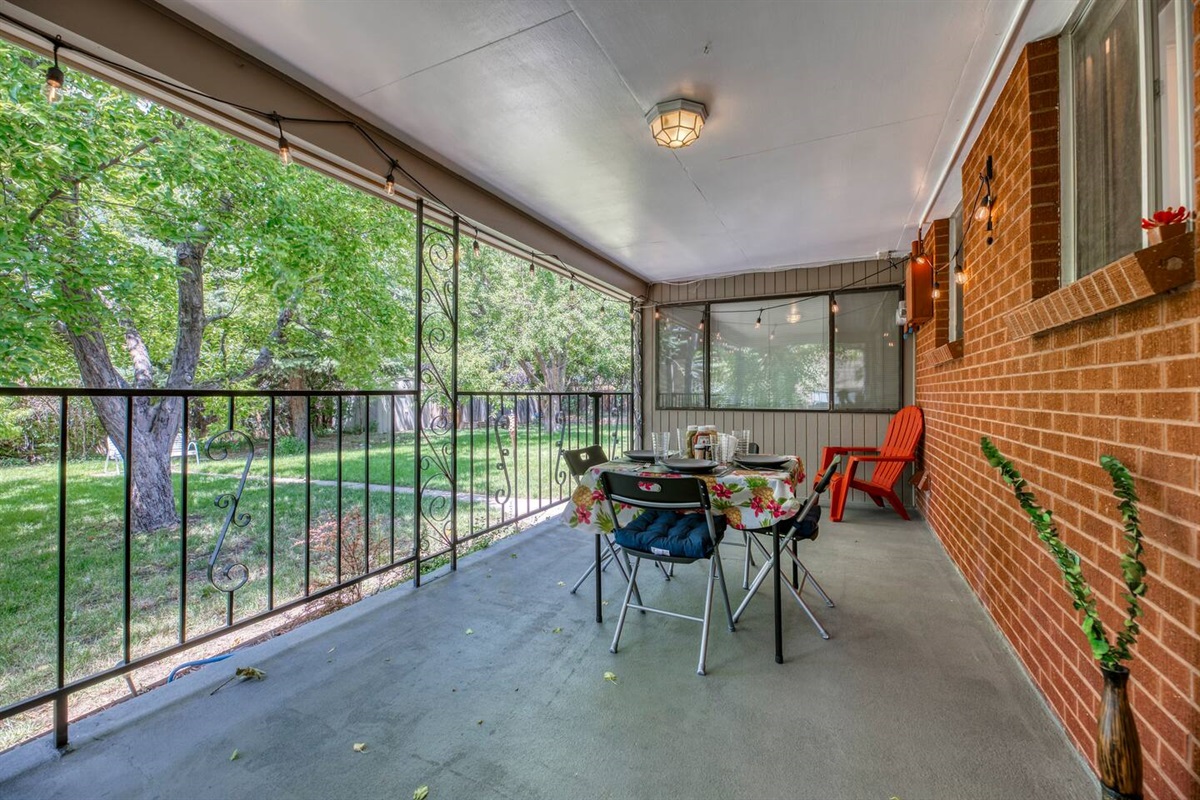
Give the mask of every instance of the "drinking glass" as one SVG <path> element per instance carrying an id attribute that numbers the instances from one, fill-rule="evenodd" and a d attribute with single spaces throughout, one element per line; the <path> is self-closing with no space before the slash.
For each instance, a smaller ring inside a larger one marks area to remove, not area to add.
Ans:
<path id="1" fill-rule="evenodd" d="M 720 434 L 717 439 L 716 452 L 715 458 L 719 463 L 726 464 L 730 462 L 734 459 L 736 453 L 739 440 L 736 436 L 729 434 Z"/>
<path id="2" fill-rule="evenodd" d="M 748 454 L 748 447 L 751 441 L 750 432 L 748 429 L 734 431 L 733 434 L 736 438 L 735 454 L 740 455 Z"/>
<path id="3" fill-rule="evenodd" d="M 669 431 L 664 432 L 652 432 L 651 437 L 652 449 L 656 462 L 660 462 L 670 455 L 670 445 L 671 435 Z"/>

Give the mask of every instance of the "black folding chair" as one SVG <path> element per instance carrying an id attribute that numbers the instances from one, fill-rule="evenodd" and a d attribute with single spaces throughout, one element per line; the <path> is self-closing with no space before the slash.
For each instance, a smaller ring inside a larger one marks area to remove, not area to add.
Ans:
<path id="1" fill-rule="evenodd" d="M 787 526 L 786 532 L 771 532 L 781 537 L 779 554 L 789 556 L 793 563 L 793 582 L 781 581 L 816 627 L 824 640 L 831 638 L 800 594 L 809 580 L 828 607 L 836 605 L 798 556 L 796 545 L 798 541 L 816 539 L 819 534 L 820 497 L 828 488 L 839 465 L 841 456 L 837 456 L 831 463 L 796 516 L 782 524 Z M 775 565 L 774 556 L 755 535 L 750 539 L 762 552 L 766 561 L 753 581 L 747 594 L 732 617 L 735 622 L 739 619 L 747 606 Z"/>
<path id="2" fill-rule="evenodd" d="M 603 472 L 600 478 L 615 521 L 616 517 L 615 503 L 647 510 L 625 527 L 618 526 L 614 532 L 615 539 L 624 554 L 632 559 L 632 569 L 610 651 L 616 653 L 629 608 L 702 623 L 698 675 L 705 675 L 708 638 L 714 585 L 719 579 L 731 632 L 735 627 L 718 549 L 725 530 L 724 517 L 714 517 L 706 485 L 697 478 L 662 478 Z M 639 598 L 637 604 L 630 601 L 637 591 L 636 579 L 642 560 L 671 564 L 689 564 L 703 559 L 709 562 L 703 617 L 695 617 L 645 605 Z"/>
<path id="3" fill-rule="evenodd" d="M 627 558 L 623 564 L 611 535 L 597 532 L 595 555 L 595 559 L 570 590 L 573 595 L 593 571 L 600 570 L 596 574 L 596 622 L 603 622 L 602 603 L 602 581 L 600 573 L 607 568 L 609 563 L 616 563 L 624 579 L 629 581 L 630 573 Z M 594 445 L 585 448 L 574 450 L 563 450 L 562 455 L 568 469 L 578 484 L 589 469 L 609 461 L 601 445 Z"/>

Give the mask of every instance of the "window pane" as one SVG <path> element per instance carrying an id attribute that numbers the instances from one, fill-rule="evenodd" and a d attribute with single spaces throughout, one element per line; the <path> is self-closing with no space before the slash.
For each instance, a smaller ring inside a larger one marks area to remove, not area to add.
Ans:
<path id="1" fill-rule="evenodd" d="M 696 408 L 704 406 L 704 343 L 701 325 L 703 318 L 703 306 L 660 308 L 660 318 L 657 322 L 657 407 L 662 408 Z"/>
<path id="2" fill-rule="evenodd" d="M 1182 146 L 1180 132 L 1180 115 L 1183 102 L 1180 92 L 1178 39 L 1175 18 L 1178 0 L 1158 0 L 1157 30 L 1158 34 L 1158 81 L 1156 97 L 1158 112 L 1158 144 L 1161 196 L 1155 206 L 1160 207 L 1186 205 L 1186 192 L 1181 180 L 1181 164 Z"/>
<path id="3" fill-rule="evenodd" d="M 901 364 L 900 335 L 895 320 L 899 297 L 898 290 L 837 295 L 839 310 L 835 320 L 834 405 L 835 410 L 862 409 L 890 410 L 899 408 Z"/>
<path id="4" fill-rule="evenodd" d="M 712 306 L 712 406 L 718 408 L 789 409 L 828 409 L 829 329 L 827 296 L 797 299 L 781 307 L 761 310 L 761 325 L 756 326 L 761 303 L 724 303 Z M 769 305 L 779 306 L 781 301 L 772 301 Z"/>
<path id="5" fill-rule="evenodd" d="M 1075 149 L 1076 271 L 1080 277 L 1141 248 L 1141 152 L 1139 116 L 1139 48 L 1137 10 L 1134 0 L 1096 3 L 1072 35 Z"/>
<path id="6" fill-rule="evenodd" d="M 948 273 L 945 278 L 950 294 L 950 325 L 949 338 L 951 342 L 963 339 L 963 294 L 964 286 L 959 284 L 956 278 L 958 269 L 963 263 L 960 246 L 962 235 L 963 207 L 961 204 L 952 214 L 949 220 L 949 244 Z"/>

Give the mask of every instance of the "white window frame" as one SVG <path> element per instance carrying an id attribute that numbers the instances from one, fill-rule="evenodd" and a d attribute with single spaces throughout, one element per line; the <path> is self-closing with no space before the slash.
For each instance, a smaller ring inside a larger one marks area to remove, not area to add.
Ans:
<path id="1" fill-rule="evenodd" d="M 962 262 L 962 255 L 960 251 L 963 239 L 963 219 L 964 203 L 961 201 L 950 217 L 948 228 L 948 268 L 947 282 L 949 289 L 949 307 L 947 341 L 957 341 L 965 338 L 965 330 L 960 332 L 959 327 L 962 321 L 958 319 L 958 302 L 965 287 L 957 282 L 956 269 Z"/>
<path id="2" fill-rule="evenodd" d="M 1160 136 L 1157 97 L 1162 78 L 1158 73 L 1158 33 L 1155 0 L 1132 0 L 1136 3 L 1139 29 L 1139 104 L 1141 152 L 1141 185 L 1142 215 L 1147 218 L 1164 206 L 1159 176 L 1161 169 Z M 1077 280 L 1075 194 L 1075 147 L 1073 59 L 1072 44 L 1074 32 L 1091 11 L 1108 0 L 1082 0 L 1060 37 L 1060 50 L 1061 266 L 1060 285 L 1066 285 Z M 1184 193 L 1179 202 L 1191 209 L 1194 203 L 1191 120 L 1192 115 L 1193 78 L 1191 64 L 1192 39 L 1191 24 L 1192 0 L 1176 0 L 1174 24 L 1177 42 L 1176 72 L 1179 77 L 1180 96 L 1179 131 L 1182 146 L 1179 161 L 1180 183 Z M 1142 247 L 1148 246 L 1147 234 L 1143 231 Z"/>

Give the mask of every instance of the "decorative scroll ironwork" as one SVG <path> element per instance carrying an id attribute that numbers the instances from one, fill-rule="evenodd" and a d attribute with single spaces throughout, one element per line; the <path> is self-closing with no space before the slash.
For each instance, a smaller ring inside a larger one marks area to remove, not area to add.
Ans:
<path id="1" fill-rule="evenodd" d="M 562 466 L 565 435 L 565 414 L 562 407 L 564 398 L 559 397 L 559 410 L 554 413 L 552 423 L 557 429 L 559 435 L 555 443 L 557 454 L 555 469 L 555 477 L 560 490 L 566 485 L 568 474 L 567 470 Z"/>
<path id="2" fill-rule="evenodd" d="M 493 429 L 499 458 L 499 463 L 495 466 L 504 474 L 505 486 L 497 489 L 492 499 L 498 504 L 502 506 L 512 497 L 512 483 L 506 460 L 510 453 L 501 434 L 502 428 L 505 434 L 509 433 L 510 417 L 504 412 L 503 405 L 501 409 L 490 422 Z"/>
<path id="3" fill-rule="evenodd" d="M 456 216 L 450 231 L 426 219 L 424 204 L 418 201 L 417 280 L 417 407 L 416 420 L 417 504 L 416 554 L 440 552 L 445 547 L 449 547 L 452 566 L 456 566 L 457 520 L 457 480 L 456 465 L 458 396 L 457 377 L 459 222 Z M 431 538 L 439 541 L 432 547 L 424 546 Z"/>
<path id="4" fill-rule="evenodd" d="M 220 569 L 219 574 L 224 584 L 216 579 L 217 563 L 227 534 L 231 526 L 246 528 L 253 518 L 247 512 L 237 513 L 255 451 L 253 439 L 245 432 L 231 428 L 220 432 L 207 439 L 204 448 L 206 457 L 212 460 L 221 461 L 229 458 L 232 441 L 222 441 L 215 451 L 214 444 L 223 437 L 234 440 L 240 440 L 246 447 L 245 463 L 235 491 L 219 494 L 213 502 L 216 507 L 227 511 L 219 536 L 208 562 L 207 575 L 209 582 L 220 591 L 232 594 L 247 583 L 250 575 L 248 567 L 244 563 L 235 562 Z"/>

